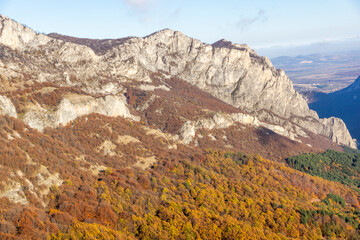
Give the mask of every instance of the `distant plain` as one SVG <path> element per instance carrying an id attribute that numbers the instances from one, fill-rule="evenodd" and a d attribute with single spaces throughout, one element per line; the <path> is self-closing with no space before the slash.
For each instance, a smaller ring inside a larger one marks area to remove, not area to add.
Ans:
<path id="1" fill-rule="evenodd" d="M 295 57 L 283 56 L 270 59 L 275 67 L 284 69 L 286 73 L 294 84 L 295 89 L 300 92 L 307 91 L 315 91 L 328 93 L 333 92 L 346 87 L 352 83 L 360 74 L 360 51 L 349 51 L 345 52 L 342 52 L 326 54 L 312 54 L 303 56 L 301 55 Z"/>

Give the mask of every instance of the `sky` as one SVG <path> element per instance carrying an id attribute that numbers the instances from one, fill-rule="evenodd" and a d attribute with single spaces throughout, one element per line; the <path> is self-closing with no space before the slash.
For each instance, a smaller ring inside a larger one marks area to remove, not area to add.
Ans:
<path id="1" fill-rule="evenodd" d="M 273 56 L 294 54 L 294 49 L 301 53 L 299 46 L 314 46 L 314 51 L 322 45 L 328 45 L 327 49 L 347 46 L 347 48 L 360 48 L 360 0 L 206 0 L 81 0 L 0 0 L 0 13 L 30 27 L 38 32 L 45 33 L 55 32 L 71 36 L 91 38 L 119 38 L 129 36 L 145 36 L 162 29 L 167 28 L 180 31 L 189 36 L 200 40 L 206 43 L 212 43 L 223 38 L 236 43 L 245 43 L 260 52 L 268 53 Z"/>

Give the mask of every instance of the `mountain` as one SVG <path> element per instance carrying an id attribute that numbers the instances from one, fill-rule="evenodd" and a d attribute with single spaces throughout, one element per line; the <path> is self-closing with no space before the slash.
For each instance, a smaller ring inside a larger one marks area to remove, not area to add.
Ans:
<path id="1" fill-rule="evenodd" d="M 123 53 L 121 57 L 125 59 L 131 59 L 135 62 L 130 63 L 120 60 L 122 66 L 131 69 L 134 65 L 138 67 L 126 77 L 148 81 L 148 72 L 161 71 L 165 72 L 172 76 L 177 76 L 233 106 L 239 108 L 263 121 L 276 125 L 271 129 L 294 140 L 304 135 L 302 130 L 297 131 L 299 126 L 316 133 L 330 137 L 340 129 L 344 129 L 340 136 L 334 137 L 333 140 L 338 139 L 338 143 L 355 147 L 355 145 L 342 122 L 337 120 L 320 120 L 315 112 L 310 111 L 307 104 L 295 90 L 283 71 L 275 69 L 267 58 L 258 56 L 252 49 L 245 45 L 233 44 L 225 40 L 218 41 L 211 46 L 190 38 L 179 32 L 166 29 L 143 38 L 134 38 L 126 44 L 119 46 L 119 51 Z M 57 36 L 64 40 L 69 40 L 68 37 Z M 335 125 L 329 126 L 330 122 Z M 115 60 L 117 65 L 119 60 Z M 287 120 L 291 117 L 291 121 Z"/>
<path id="2" fill-rule="evenodd" d="M 332 93 L 326 94 L 318 94 L 309 92 L 304 94 L 309 98 L 309 104 L 310 108 L 318 112 L 319 116 L 324 117 L 335 116 L 343 119 L 353 137 L 360 140 L 360 128 L 359 126 L 360 114 L 358 110 L 360 109 L 360 77 L 358 77 L 351 85 L 341 90 Z"/>
<path id="3" fill-rule="evenodd" d="M 0 22 L 0 175 L 0 239 L 7 239 L 263 239 L 308 238 L 317 239 L 333 237 L 356 238 L 360 236 L 358 211 L 360 198 L 358 186 L 313 176 L 306 172 L 312 165 L 307 160 L 307 169 L 295 170 L 299 165 L 284 159 L 292 156 L 311 152 L 320 154 L 329 148 L 339 151 L 345 150 L 339 144 L 356 147 L 343 121 L 337 118 L 319 119 L 316 113 L 308 108 L 306 101 L 294 89 L 284 71 L 275 69 L 267 58 L 258 56 L 251 48 L 224 40 L 208 45 L 172 30 L 166 29 L 142 38 L 134 37 L 119 39 L 83 39 L 57 34 L 41 35 L 2 15 Z M 346 165 L 336 161 L 336 173 L 352 183 L 358 182 L 356 157 L 346 155 Z M 351 160 L 356 168 L 352 171 L 346 171 Z M 330 161 L 317 166 L 322 166 L 335 168 Z"/>
<path id="4" fill-rule="evenodd" d="M 124 84 L 139 85 L 143 84 L 152 85 L 151 74 L 160 72 L 167 78 L 176 76 L 209 93 L 219 99 L 244 111 L 262 122 L 268 122 L 267 128 L 299 142 L 301 138 L 310 136 L 305 132 L 308 131 L 328 137 L 340 144 L 356 147 L 342 120 L 326 119 L 319 119 L 316 113 L 310 110 L 305 100 L 294 89 L 290 81 L 282 70 L 275 70 L 268 58 L 259 56 L 246 45 L 233 44 L 223 40 L 216 43 L 211 46 L 186 36 L 179 32 L 166 29 L 143 38 L 132 38 L 110 41 L 86 40 L 52 34 L 57 39 L 38 34 L 3 16 L 3 28 L 0 40 L 3 45 L 3 66 L 7 67 L 7 63 L 11 65 L 3 71 L 3 78 L 21 79 L 23 81 L 48 81 L 63 85 L 81 87 L 83 91 L 93 94 L 118 94 L 122 92 Z M 25 122 L 29 123 L 29 118 L 26 114 Z M 106 49 L 101 51 L 92 49 Z"/>

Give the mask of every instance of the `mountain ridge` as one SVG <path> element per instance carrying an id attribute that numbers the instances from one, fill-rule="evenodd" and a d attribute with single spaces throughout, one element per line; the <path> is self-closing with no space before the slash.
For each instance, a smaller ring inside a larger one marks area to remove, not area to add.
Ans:
<path id="1" fill-rule="evenodd" d="M 48 59 L 47 61 L 55 64 L 50 74 L 47 70 L 38 71 L 39 66 L 48 64 L 41 59 L 31 56 L 32 64 L 35 68 L 27 73 L 42 81 L 48 78 L 70 86 L 86 85 L 81 88 L 87 92 L 100 93 L 105 93 L 107 89 L 113 89 L 108 93 L 115 94 L 121 93 L 121 86 L 115 81 L 124 82 L 128 81 L 150 83 L 150 73 L 161 71 L 171 76 L 177 76 L 233 106 L 239 108 L 263 121 L 282 126 L 286 126 L 286 131 L 292 132 L 293 136 L 299 136 L 303 133 L 297 128 L 304 128 L 316 133 L 329 137 L 341 144 L 356 147 L 356 146 L 342 121 L 332 121 L 333 125 L 327 125 L 328 120 L 320 120 L 315 112 L 309 109 L 305 100 L 294 89 L 290 81 L 282 70 L 275 69 L 268 58 L 258 56 L 255 51 L 245 45 L 235 44 L 223 41 L 218 42 L 217 48 L 186 36 L 180 32 L 167 29 L 159 31 L 142 38 L 130 38 L 98 55 L 90 47 L 65 42 L 32 32 L 7 18 L 2 17 L 2 33 L 0 40 L 5 46 L 20 50 L 19 57 L 28 56 L 23 54 L 26 45 L 27 51 L 33 51 Z M 71 69 L 63 67 L 70 63 L 75 67 Z M 105 89 L 101 81 L 109 82 Z M 19 71 L 10 73 L 21 77 Z M 341 136 L 332 137 L 337 131 Z M 226 47 L 219 46 L 224 43 Z M 98 79 L 89 81 L 85 79 Z M 63 62 L 62 66 L 57 62 Z M 330 129 L 338 129 L 334 131 Z"/>
<path id="2" fill-rule="evenodd" d="M 185 41 L 195 41 L 198 45 L 206 48 L 212 46 L 219 49 L 229 49 L 229 51 L 236 50 L 248 52 L 252 63 L 254 62 L 258 62 L 267 66 L 271 69 L 273 67 L 270 61 L 265 57 L 260 57 L 251 49 L 245 45 L 235 44 L 225 40 L 221 40 L 213 44 L 214 45 L 202 44 L 200 41 L 192 39 L 179 32 L 168 29 L 166 29 L 154 33 L 143 38 L 135 38 L 132 40 L 143 42 L 152 41 L 152 39 L 159 40 L 163 43 L 170 40 L 165 40 L 170 38 L 174 38 L 174 42 L 178 43 L 180 40 Z M 239 107 L 238 103 L 234 100 L 230 99 L 223 95 L 221 95 L 211 89 L 207 89 L 203 84 L 198 82 L 196 83 L 182 75 L 181 71 L 176 70 L 172 75 L 176 75 L 180 73 L 181 77 L 202 89 L 227 102 L 243 109 L 247 107 L 248 111 L 253 109 L 254 104 L 247 102 Z M 295 115 L 299 115 L 304 112 L 308 114 L 311 117 L 317 119 L 317 115 L 311 112 L 306 105 L 306 103 L 301 99 L 300 95 L 296 95 L 295 102 L 298 102 L 300 109 Z M 287 113 L 279 112 L 280 109 L 290 109 L 293 111 L 298 108 L 290 108 L 279 103 L 284 101 L 282 99 L 278 103 L 271 106 L 266 106 L 266 108 L 270 108 L 273 112 L 274 105 L 278 105 L 281 107 L 276 107 L 278 115 L 285 115 L 285 117 L 289 117 L 291 113 Z M 274 76 L 283 75 L 285 74 L 280 70 L 278 71 L 274 69 L 270 74 Z M 310 121 L 302 122 L 302 120 L 298 120 L 297 123 L 302 125 L 302 127 L 306 126 Z M 152 65 L 155 60 L 151 60 L 150 62 L 142 63 L 141 66 L 148 66 Z M 317 129 L 321 129 L 321 123 L 316 126 L 311 128 L 312 132 Z M 343 140 L 339 140 L 344 144 L 351 144 L 352 147 L 355 147 L 355 144 Z M 265 116 L 264 117 L 262 113 L 263 120 L 267 120 L 272 119 L 273 116 Z M 191 42 L 190 46 L 185 47 L 185 52 L 189 50 L 193 46 L 193 42 Z M 325 134 L 330 131 L 323 129 L 325 130 L 320 130 L 320 133 Z M 162 68 L 163 71 L 172 71 L 159 66 L 158 68 Z M 234 98 L 236 98 L 234 91 L 230 94 Z M 216 50 L 212 48 L 212 55 L 213 57 Z M 229 92 L 230 90 L 225 89 L 221 92 Z M 292 90 L 291 86 L 288 91 L 296 92 Z M 342 125 L 342 121 L 338 121 L 338 124 Z M 192 76 L 193 74 L 189 72 L 188 76 Z M 175 48 L 180 46 L 178 45 L 172 47 Z M 236 90 L 236 86 L 235 88 L 230 86 L 234 90 Z M 150 69 L 151 71 L 155 71 L 155 69 Z M 242 93 L 243 97 L 246 93 Z M 135 55 L 142 55 L 140 53 Z M 219 87 L 217 84 L 215 87 Z M 289 100 L 285 100 L 286 103 Z M 140 76 L 142 78 L 145 76 Z M 171 63 L 175 63 L 174 61 Z M 292 105 L 291 103 L 288 105 Z"/>

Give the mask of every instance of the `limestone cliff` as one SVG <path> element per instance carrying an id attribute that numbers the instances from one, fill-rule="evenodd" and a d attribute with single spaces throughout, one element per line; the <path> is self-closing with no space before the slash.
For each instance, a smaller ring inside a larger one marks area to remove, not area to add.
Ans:
<path id="1" fill-rule="evenodd" d="M 87 92 L 116 95 L 123 92 L 122 83 L 152 82 L 151 73 L 160 72 L 170 77 L 176 76 L 190 83 L 224 101 L 242 110 L 263 122 L 272 126 L 286 127 L 285 137 L 291 132 L 291 138 L 299 140 L 304 134 L 303 129 L 326 136 L 340 144 L 356 147 L 344 123 L 338 120 L 330 121 L 320 120 L 316 112 L 310 110 L 306 102 L 299 93 L 295 91 L 291 82 L 282 70 L 275 69 L 268 58 L 259 56 L 245 44 L 235 44 L 222 40 L 211 45 L 203 43 L 195 39 L 190 38 L 179 32 L 166 29 L 142 38 L 128 38 L 117 42 L 113 46 L 107 41 L 105 50 L 94 52 L 96 42 L 87 41 L 80 45 L 81 41 L 75 41 L 68 38 L 63 41 L 60 35 L 52 35 L 54 38 L 35 33 L 31 30 L 1 15 L 0 20 L 0 49 L 3 53 L 0 62 L 0 72 L 7 85 L 15 79 L 23 79 L 30 85 L 33 81 L 44 82 L 55 82 L 64 86 L 76 86 Z M 56 123 L 60 120 L 50 120 Z"/>
<path id="2" fill-rule="evenodd" d="M 8 97 L 2 96 L 0 94 L 0 114 L 8 115 L 16 118 L 17 116 L 16 110 L 10 99 L 6 98 Z"/>
<path id="3" fill-rule="evenodd" d="M 55 111 L 45 109 L 39 105 L 30 104 L 27 108 L 26 112 L 22 120 L 31 127 L 42 131 L 46 127 L 56 127 L 60 125 L 65 125 L 78 117 L 92 113 L 97 113 L 108 116 L 115 117 L 120 116 L 129 118 L 134 120 L 138 120 L 136 116 L 131 115 L 122 98 L 118 96 L 113 96 L 109 95 L 104 98 L 100 98 L 94 99 L 93 97 L 85 95 L 69 94 L 64 97 L 60 104 L 57 106 Z"/>
<path id="4" fill-rule="evenodd" d="M 36 34 L 35 32 L 28 28 L 6 17 L 2 16 L 0 18 L 0 42 L 14 50 L 24 49 L 28 47 L 38 47 L 39 45 L 43 45 L 52 40 L 51 39 L 41 34 Z"/>

